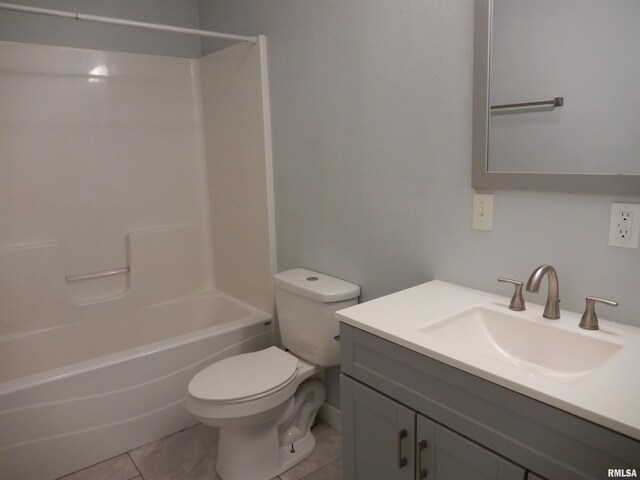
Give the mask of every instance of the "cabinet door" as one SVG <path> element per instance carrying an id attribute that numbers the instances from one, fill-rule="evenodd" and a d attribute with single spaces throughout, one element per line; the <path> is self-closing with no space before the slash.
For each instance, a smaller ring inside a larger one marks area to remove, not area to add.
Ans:
<path id="1" fill-rule="evenodd" d="M 341 388 L 341 406 L 343 430 L 343 478 L 351 480 L 414 480 L 415 412 L 385 396 L 341 374 L 340 384 Z"/>
<path id="2" fill-rule="evenodd" d="M 525 480 L 525 470 L 462 436 L 418 414 L 417 419 L 416 480 L 426 479 L 430 480 Z"/>

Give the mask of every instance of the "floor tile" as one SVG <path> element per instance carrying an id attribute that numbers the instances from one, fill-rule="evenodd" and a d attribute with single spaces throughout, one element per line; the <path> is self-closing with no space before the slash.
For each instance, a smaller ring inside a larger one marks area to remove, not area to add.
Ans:
<path id="1" fill-rule="evenodd" d="M 281 480 L 299 480 L 321 468 L 328 465 L 337 460 L 341 457 L 341 439 L 340 432 L 327 425 L 316 432 L 314 427 L 314 433 L 316 440 L 316 448 L 312 455 L 300 463 L 280 475 Z"/>
<path id="2" fill-rule="evenodd" d="M 114 458 L 67 476 L 61 480 L 218 480 L 215 470 L 215 464 L 218 434 L 217 430 L 203 425 L 199 425 L 177 433 Z M 312 455 L 296 466 L 272 480 L 341 480 L 342 465 L 341 456 L 341 433 L 320 419 L 313 429 L 316 440 L 316 449 Z"/>
<path id="3" fill-rule="evenodd" d="M 215 463 L 218 433 L 216 429 L 202 425 L 198 425 L 129 452 L 135 464 L 145 480 L 173 480 L 177 479 L 192 480 L 211 480 L 219 478 L 215 472 Z"/>
<path id="4" fill-rule="evenodd" d="M 315 423 L 312 428 L 314 435 L 316 435 L 321 431 L 328 428 L 333 428 L 328 423 L 321 419 L 317 417 Z"/>
<path id="5" fill-rule="evenodd" d="M 129 480 L 136 477 L 140 474 L 127 454 L 123 454 L 113 458 L 79 471 L 64 477 L 59 480 Z"/>
<path id="6" fill-rule="evenodd" d="M 342 461 L 343 460 L 339 459 L 302 478 L 302 480 L 342 480 Z"/>

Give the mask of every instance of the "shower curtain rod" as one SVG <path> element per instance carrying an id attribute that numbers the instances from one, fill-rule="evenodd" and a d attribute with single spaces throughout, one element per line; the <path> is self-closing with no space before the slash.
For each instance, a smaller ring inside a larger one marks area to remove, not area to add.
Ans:
<path id="1" fill-rule="evenodd" d="M 0 10 L 5 10 L 66 18 L 101 23 L 143 28 L 178 33 L 196 35 L 204 37 L 218 38 L 241 41 L 245 41 L 253 44 L 257 43 L 257 37 L 245 36 L 221 33 L 202 30 L 142 22 L 107 17 L 84 14 L 77 12 L 69 12 L 5 3 L 0 3 Z"/>

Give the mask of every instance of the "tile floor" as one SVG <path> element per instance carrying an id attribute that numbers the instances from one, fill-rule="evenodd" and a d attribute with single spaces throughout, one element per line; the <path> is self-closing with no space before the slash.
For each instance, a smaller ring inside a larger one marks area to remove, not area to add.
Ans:
<path id="1" fill-rule="evenodd" d="M 212 480 L 219 479 L 214 469 L 216 453 L 217 430 L 203 425 L 197 425 L 82 470 L 63 477 L 58 480 Z M 340 433 L 323 421 L 319 421 L 313 428 L 317 444 L 314 453 L 302 462 L 272 480 L 342 480 L 341 441 Z"/>

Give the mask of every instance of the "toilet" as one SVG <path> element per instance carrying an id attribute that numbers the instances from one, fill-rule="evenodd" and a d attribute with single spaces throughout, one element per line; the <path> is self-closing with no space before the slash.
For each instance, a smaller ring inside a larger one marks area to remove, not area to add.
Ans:
<path id="1" fill-rule="evenodd" d="M 282 341 L 287 351 L 273 346 L 261 351 L 237 355 L 217 362 L 196 374 L 190 382 L 188 389 L 187 410 L 203 424 L 219 428 L 219 435 L 216 471 L 223 480 L 270 480 L 310 455 L 315 447 L 315 440 L 310 429 L 317 412 L 326 397 L 323 383 L 312 376 L 327 367 L 338 365 L 340 361 L 339 324 L 334 317 L 334 311 L 356 304 L 361 290 L 357 285 L 303 268 L 298 268 L 276 274 L 274 278 L 277 310 Z"/>

